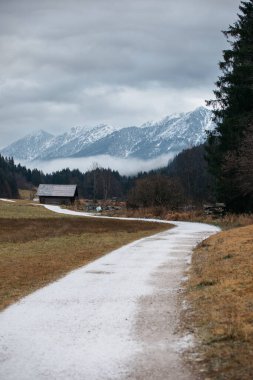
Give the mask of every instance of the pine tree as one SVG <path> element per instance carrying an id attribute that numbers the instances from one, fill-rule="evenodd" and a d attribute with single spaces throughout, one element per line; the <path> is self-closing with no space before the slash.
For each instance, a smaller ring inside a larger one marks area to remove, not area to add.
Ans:
<path id="1" fill-rule="evenodd" d="M 222 74 L 218 79 L 214 93 L 216 99 L 208 101 L 207 104 L 213 107 L 214 120 L 217 126 L 214 132 L 210 134 L 208 139 L 207 158 L 210 170 L 216 178 L 217 199 L 225 201 L 230 208 L 236 211 L 242 211 L 251 208 L 252 198 L 245 202 L 242 194 L 238 191 L 236 177 L 236 167 L 228 162 L 230 156 L 239 154 L 241 144 L 243 140 L 245 132 L 252 123 L 253 119 L 253 0 L 249 1 L 242 1 L 239 8 L 241 12 L 238 16 L 238 21 L 223 32 L 227 39 L 231 48 L 223 51 L 223 60 L 219 64 Z"/>
<path id="2" fill-rule="evenodd" d="M 13 198 L 18 198 L 19 196 L 18 191 L 17 184 L 14 171 L 15 171 L 15 167 L 14 162 L 12 158 L 4 158 L 4 157 L 0 155 L 0 197 Z"/>
<path id="3" fill-rule="evenodd" d="M 253 123 L 245 132 L 239 148 L 235 155 L 234 151 L 228 153 L 226 159 L 226 163 L 224 166 L 224 170 L 229 172 L 233 167 L 234 175 L 234 180 L 236 184 L 236 188 L 246 206 L 250 206 L 252 207 L 253 203 Z M 250 207 L 246 208 L 250 210 Z"/>

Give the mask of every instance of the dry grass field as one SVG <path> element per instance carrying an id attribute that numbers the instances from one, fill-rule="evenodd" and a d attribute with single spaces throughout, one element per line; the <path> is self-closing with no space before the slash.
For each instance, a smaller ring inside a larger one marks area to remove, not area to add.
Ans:
<path id="1" fill-rule="evenodd" d="M 202 243 L 194 252 L 188 284 L 188 301 L 191 308 L 186 318 L 186 326 L 197 335 L 199 344 L 200 360 L 203 366 L 203 379 L 249 380 L 253 378 L 253 225 L 238 228 L 223 232 L 211 237 Z"/>
<path id="2" fill-rule="evenodd" d="M 88 218 L 82 217 L 60 216 L 41 207 L 30 205 L 22 201 L 15 203 L 0 202 L 0 310 L 26 295 L 62 276 L 74 269 L 84 265 L 119 247 L 142 237 L 148 236 L 169 228 L 169 226 L 165 224 Z"/>

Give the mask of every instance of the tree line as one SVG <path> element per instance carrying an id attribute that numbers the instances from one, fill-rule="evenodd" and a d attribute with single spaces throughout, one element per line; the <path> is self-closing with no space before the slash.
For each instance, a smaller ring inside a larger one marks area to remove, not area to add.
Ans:
<path id="1" fill-rule="evenodd" d="M 68 168 L 48 174 L 43 173 L 37 169 L 29 169 L 19 164 L 16 166 L 12 158 L 5 158 L 1 156 L 1 161 L 9 169 L 9 175 L 5 174 L 5 180 L 10 177 L 12 181 L 9 192 L 1 192 L 2 196 L 9 197 L 18 197 L 17 189 L 31 189 L 38 186 L 40 183 L 49 184 L 77 184 L 80 197 L 94 200 L 99 199 L 104 200 L 115 197 L 123 200 L 127 200 L 129 207 L 137 207 L 164 206 L 170 208 L 177 208 L 188 204 L 198 205 L 212 198 L 211 191 L 211 178 L 207 170 L 207 164 L 204 158 L 204 154 L 205 150 L 203 145 L 182 151 L 177 157 L 165 167 L 160 169 L 147 172 L 141 172 L 134 176 L 121 176 L 118 171 L 102 168 L 95 165 L 88 171 L 84 173 L 77 169 L 71 170 Z M 0 191 L 2 191 L 3 183 L 1 180 L 0 187 Z"/>
<path id="2" fill-rule="evenodd" d="M 31 190 L 41 184 L 77 184 L 80 196 L 85 198 L 96 199 L 107 199 L 115 196 L 120 197 L 124 197 L 127 190 L 127 184 L 125 187 L 123 182 L 132 182 L 124 178 L 116 171 L 109 169 L 100 168 L 97 166 L 84 173 L 77 169 L 71 170 L 68 168 L 57 171 L 50 174 L 46 174 L 37 169 L 30 169 L 19 164 L 15 165 L 13 158 L 4 157 L 0 155 L 0 193 L 1 197 L 18 198 L 18 189 L 22 189 Z"/>
<path id="3" fill-rule="evenodd" d="M 175 209 L 183 207 L 201 207 L 203 203 L 215 201 L 214 196 L 214 177 L 209 173 L 207 163 L 205 159 L 205 144 L 195 147 L 187 149 L 178 154 L 166 167 L 146 173 L 140 173 L 134 180 L 134 184 L 128 194 L 128 206 L 135 207 L 162 206 L 171 209 Z"/>

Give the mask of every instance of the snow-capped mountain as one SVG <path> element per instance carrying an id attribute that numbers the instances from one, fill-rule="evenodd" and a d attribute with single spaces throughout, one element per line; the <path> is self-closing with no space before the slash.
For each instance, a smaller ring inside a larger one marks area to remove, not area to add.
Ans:
<path id="1" fill-rule="evenodd" d="M 213 129 L 214 127 L 211 117 L 211 112 L 204 107 L 200 107 L 191 112 L 170 115 L 158 122 L 147 122 L 139 127 L 133 126 L 120 129 L 107 125 L 102 124 L 89 129 L 85 127 L 76 127 L 65 133 L 57 136 L 54 136 L 46 132 L 42 131 L 27 136 L 2 149 L 1 153 L 5 156 L 12 156 L 16 159 L 21 160 L 48 160 L 57 158 L 78 157 L 85 157 L 106 154 L 118 157 L 133 157 L 147 159 L 170 153 L 176 154 L 186 148 L 197 145 L 204 142 L 206 138 L 206 131 Z"/>
<path id="2" fill-rule="evenodd" d="M 203 143 L 206 139 L 206 131 L 215 128 L 211 119 L 211 112 L 204 107 L 200 107 L 192 112 L 171 115 L 158 122 L 151 122 L 143 124 L 141 127 L 129 127 L 118 130 L 98 140 L 91 145 L 84 148 L 73 155 L 75 157 L 79 157 L 106 154 L 121 157 L 133 157 L 145 159 L 154 158 L 164 154 L 172 153 L 176 154 L 185 149 Z"/>
<path id="3" fill-rule="evenodd" d="M 89 129 L 82 127 L 73 127 L 70 131 L 58 136 L 53 137 L 48 143 L 45 150 L 44 149 L 32 159 L 49 159 L 69 157 L 74 156 L 78 152 L 87 148 L 91 146 L 96 142 L 108 135 L 109 135 L 117 129 L 108 125 L 99 125 Z"/>
<path id="4" fill-rule="evenodd" d="M 30 134 L 21 139 L 18 140 L 5 148 L 1 150 L 2 155 L 15 158 L 15 159 L 31 161 L 38 155 L 38 152 L 43 152 L 43 150 L 47 148 L 47 146 L 51 140 L 54 136 L 51 134 L 42 130 L 38 131 Z"/>

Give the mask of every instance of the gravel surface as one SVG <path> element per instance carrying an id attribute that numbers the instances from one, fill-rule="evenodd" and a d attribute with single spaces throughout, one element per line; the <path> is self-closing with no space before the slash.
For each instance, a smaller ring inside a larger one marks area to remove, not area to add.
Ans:
<path id="1" fill-rule="evenodd" d="M 200 223 L 173 222 L 176 227 L 167 231 L 137 241 L 121 248 L 80 269 L 74 271 L 63 278 L 33 293 L 5 310 L 0 316 L 0 378 L 5 380 L 76 379 L 81 380 L 112 379 L 133 379 L 192 380 L 192 375 L 182 362 L 182 353 L 192 342 L 191 336 L 181 337 L 178 332 L 179 315 L 181 306 L 178 302 L 178 296 L 185 271 L 189 264 L 193 247 L 203 239 L 218 231 L 216 227 Z M 56 212 L 66 212 L 55 206 L 46 206 Z M 66 211 L 74 215 L 79 213 Z"/>

